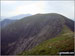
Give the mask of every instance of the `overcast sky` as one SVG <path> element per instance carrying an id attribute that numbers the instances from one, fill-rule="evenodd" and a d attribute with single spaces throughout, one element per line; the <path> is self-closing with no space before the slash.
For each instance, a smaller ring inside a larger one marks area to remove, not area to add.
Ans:
<path id="1" fill-rule="evenodd" d="M 34 14 L 32 15 L 39 13 L 58 13 L 63 15 L 69 18 L 74 19 L 74 1 L 1 1 L 1 16 L 8 17 L 10 17 L 22 14 Z"/>

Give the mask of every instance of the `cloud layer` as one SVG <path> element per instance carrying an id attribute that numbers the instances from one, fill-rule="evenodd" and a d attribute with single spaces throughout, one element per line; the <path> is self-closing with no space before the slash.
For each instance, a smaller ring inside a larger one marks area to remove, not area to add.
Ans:
<path id="1" fill-rule="evenodd" d="M 74 19 L 74 1 L 1 1 L 1 16 L 9 17 L 21 14 L 31 14 L 44 13 L 57 13 L 62 14 L 69 18 Z"/>

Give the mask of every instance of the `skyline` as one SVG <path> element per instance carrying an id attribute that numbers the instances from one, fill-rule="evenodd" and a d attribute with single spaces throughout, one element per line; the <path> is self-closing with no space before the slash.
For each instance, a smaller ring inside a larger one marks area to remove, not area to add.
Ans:
<path id="1" fill-rule="evenodd" d="M 10 17 L 22 14 L 32 14 L 32 15 L 40 13 L 56 13 L 61 14 L 71 19 L 74 19 L 74 1 L 1 1 L 1 16 L 8 17 Z"/>

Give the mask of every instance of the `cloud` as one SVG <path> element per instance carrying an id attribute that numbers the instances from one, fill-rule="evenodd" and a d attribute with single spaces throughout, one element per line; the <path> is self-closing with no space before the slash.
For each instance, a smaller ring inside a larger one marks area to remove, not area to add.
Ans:
<path id="1" fill-rule="evenodd" d="M 52 12 L 62 14 L 65 16 L 67 16 L 69 18 L 74 19 L 74 1 L 51 1 L 47 2 L 47 5 L 45 9 L 46 12 Z"/>
<path id="2" fill-rule="evenodd" d="M 21 5 L 17 7 L 16 6 L 16 10 L 12 11 L 12 14 L 25 14 L 29 13 L 33 14 L 42 13 L 44 11 L 45 3 L 46 2 L 34 2 L 36 3 L 25 5 Z"/>
<path id="3" fill-rule="evenodd" d="M 31 14 L 44 13 L 57 13 L 62 14 L 68 17 L 73 19 L 74 17 L 74 1 L 4 1 L 6 2 L 2 2 L 1 5 L 1 15 L 4 16 L 10 16 L 8 17 L 13 16 L 20 14 Z"/>
<path id="4" fill-rule="evenodd" d="M 9 5 L 16 3 L 16 1 L 1 1 L 2 4 Z"/>

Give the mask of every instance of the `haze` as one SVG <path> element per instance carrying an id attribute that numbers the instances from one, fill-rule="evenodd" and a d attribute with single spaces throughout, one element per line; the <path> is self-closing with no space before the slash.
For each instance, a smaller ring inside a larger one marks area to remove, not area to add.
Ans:
<path id="1" fill-rule="evenodd" d="M 22 14 L 32 14 L 33 15 L 39 13 L 58 13 L 63 15 L 71 19 L 74 19 L 74 1 L 1 1 L 1 16 L 6 17 L 10 17 Z"/>

